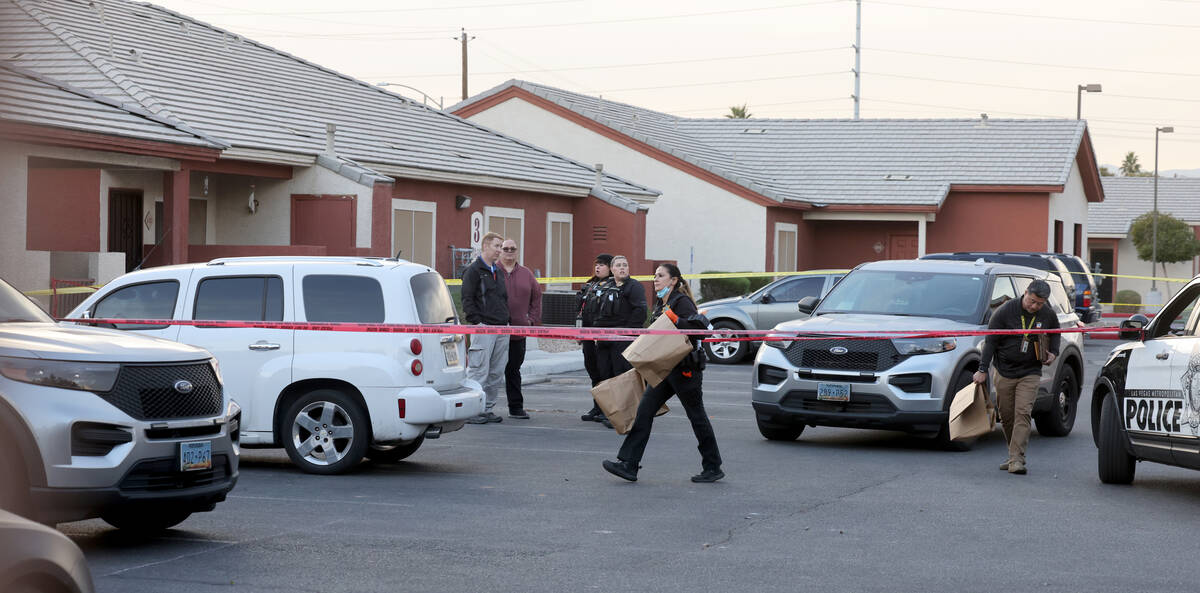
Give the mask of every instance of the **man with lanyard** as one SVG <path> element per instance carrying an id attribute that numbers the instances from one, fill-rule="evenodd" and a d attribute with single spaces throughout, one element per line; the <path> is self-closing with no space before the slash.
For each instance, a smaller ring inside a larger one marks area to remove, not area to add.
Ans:
<path id="1" fill-rule="evenodd" d="M 978 372 L 972 377 L 976 383 L 986 384 L 990 364 L 995 361 L 993 380 L 996 389 L 998 410 L 1008 447 L 1008 460 L 999 467 L 1013 474 L 1022 475 L 1027 473 L 1025 455 L 1031 428 L 1031 413 L 1041 378 L 1042 366 L 1051 364 L 1059 353 L 1060 336 L 1056 333 L 1023 333 L 1005 335 L 993 334 L 986 337 Z M 1056 312 L 1045 306 L 1050 294 L 1050 285 L 1042 280 L 1033 280 L 1022 298 L 1008 301 L 996 309 L 991 318 L 988 329 L 999 330 L 1021 330 L 1058 329 L 1059 325 Z"/>
<path id="2" fill-rule="evenodd" d="M 482 238 L 480 256 L 463 272 L 461 289 L 463 313 L 469 325 L 508 325 L 511 318 L 507 301 L 506 274 L 498 262 L 501 253 L 503 238 L 497 233 L 489 232 Z M 467 376 L 482 385 L 486 396 L 484 413 L 466 421 L 473 424 L 500 423 L 502 418 L 492 412 L 498 397 L 498 391 L 504 384 L 504 371 L 508 360 L 509 336 L 497 334 L 472 334 L 469 340 Z"/>

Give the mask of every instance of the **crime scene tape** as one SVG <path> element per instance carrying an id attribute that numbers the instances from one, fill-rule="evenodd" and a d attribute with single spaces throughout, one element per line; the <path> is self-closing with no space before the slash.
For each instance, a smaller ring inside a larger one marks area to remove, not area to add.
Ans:
<path id="1" fill-rule="evenodd" d="M 831 269 L 829 270 L 811 270 L 791 272 L 743 272 L 692 274 L 683 274 L 682 278 L 687 280 L 700 279 L 740 278 L 777 277 L 835 274 L 843 274 L 848 273 L 850 269 Z M 585 283 L 592 278 L 588 277 L 555 277 L 535 278 L 539 284 L 570 284 Z M 632 279 L 644 282 L 653 280 L 653 275 L 632 275 Z M 461 279 L 445 279 L 447 286 L 461 285 Z"/>
<path id="2" fill-rule="evenodd" d="M 1054 329 L 974 330 L 951 331 L 911 330 L 856 330 L 832 332 L 721 329 L 667 330 L 644 328 L 617 328 L 416 324 L 336 322 L 230 321 L 206 320 L 170 320 L 103 318 L 65 318 L 58 320 L 64 322 L 97 325 L 195 326 L 205 328 L 246 328 L 314 331 L 333 331 L 374 333 L 459 334 L 478 334 L 577 340 L 623 340 L 642 335 L 677 335 L 700 336 L 706 341 L 722 342 L 733 341 L 794 341 L 840 339 L 862 340 L 904 338 L 942 338 L 996 335 L 1091 333 L 1115 333 L 1121 331 L 1119 327 L 1083 327 Z"/>

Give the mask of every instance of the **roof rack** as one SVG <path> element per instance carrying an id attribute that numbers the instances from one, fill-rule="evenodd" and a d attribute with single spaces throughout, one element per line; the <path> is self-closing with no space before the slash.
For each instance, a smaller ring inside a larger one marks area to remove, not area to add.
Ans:
<path id="1" fill-rule="evenodd" d="M 213 259 L 206 265 L 224 265 L 228 263 L 241 263 L 245 262 L 262 263 L 295 263 L 299 262 L 318 263 L 342 263 L 378 267 L 382 267 L 385 261 L 397 261 L 370 257 L 332 256 L 247 256 L 245 257 L 229 257 Z"/>

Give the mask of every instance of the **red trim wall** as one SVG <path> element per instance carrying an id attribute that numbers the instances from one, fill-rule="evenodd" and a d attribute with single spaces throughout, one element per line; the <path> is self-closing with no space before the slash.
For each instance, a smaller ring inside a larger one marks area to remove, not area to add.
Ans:
<path id="1" fill-rule="evenodd" d="M 973 250 L 982 251 L 1045 251 L 1048 243 L 1049 194 L 1005 194 L 952 191 L 946 200 L 935 221 L 927 225 L 926 253 Z"/>
<path id="2" fill-rule="evenodd" d="M 28 168 L 27 184 L 26 249 L 45 251 L 71 251 L 94 252 L 100 251 L 100 169 L 60 169 Z"/>
<path id="3" fill-rule="evenodd" d="M 764 267 L 764 271 L 771 272 L 775 271 L 775 223 L 786 223 L 795 224 L 797 228 L 797 251 L 796 264 L 798 270 L 814 269 L 820 267 L 816 262 L 820 259 L 814 248 L 814 221 L 804 221 L 803 212 L 790 209 L 776 208 L 767 208 L 766 213 L 766 226 L 764 233 L 766 240 L 766 249 Z"/>
<path id="4" fill-rule="evenodd" d="M 182 167 L 200 172 L 248 176 L 272 179 L 291 179 L 293 175 L 293 167 L 290 166 L 221 159 L 214 162 L 186 161 L 181 162 Z"/>
<path id="5" fill-rule="evenodd" d="M 917 235 L 917 223 L 905 221 L 848 221 L 822 220 L 808 222 L 815 224 L 811 231 L 813 260 L 810 269 L 822 268 L 851 268 L 863 262 L 893 259 L 889 252 L 891 235 Z M 877 242 L 882 245 L 882 251 L 876 252 L 874 248 Z"/>
<path id="6" fill-rule="evenodd" d="M 40 126 L 0 121 L 0 138 L 27 142 L 35 144 L 89 149 L 103 151 L 205 161 L 213 161 L 219 157 L 220 150 L 212 148 L 198 147 L 84 132 L 44 126 Z"/>

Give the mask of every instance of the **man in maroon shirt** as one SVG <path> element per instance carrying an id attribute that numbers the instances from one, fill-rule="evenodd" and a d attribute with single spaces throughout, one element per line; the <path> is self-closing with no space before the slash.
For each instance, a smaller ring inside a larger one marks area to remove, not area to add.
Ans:
<path id="1" fill-rule="evenodd" d="M 541 324 L 541 298 L 542 290 L 533 273 L 527 268 L 518 264 L 518 248 L 514 239 L 506 239 L 502 245 L 500 261 L 506 272 L 506 287 L 508 295 L 508 306 L 510 314 L 510 326 L 532 326 Z M 511 336 L 509 343 L 509 357 L 505 369 L 506 391 L 510 418 L 528 419 L 530 415 L 524 410 L 520 368 L 525 358 L 526 348 L 526 337 Z"/>

